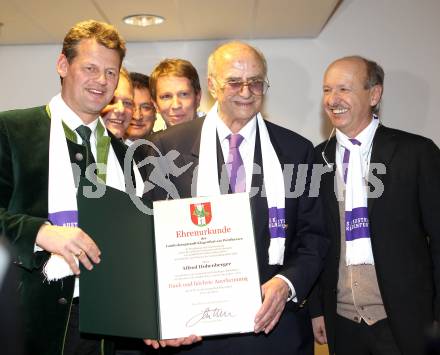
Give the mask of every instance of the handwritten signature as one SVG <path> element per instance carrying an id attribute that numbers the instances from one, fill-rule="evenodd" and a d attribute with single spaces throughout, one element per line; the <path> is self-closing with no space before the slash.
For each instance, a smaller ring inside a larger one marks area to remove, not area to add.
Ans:
<path id="1" fill-rule="evenodd" d="M 187 327 L 191 327 L 197 324 L 201 321 L 204 320 L 215 319 L 228 318 L 232 318 L 236 316 L 231 313 L 231 312 L 224 310 L 220 308 L 212 308 L 207 307 L 207 308 L 193 316 L 189 319 L 187 320 L 186 325 Z"/>

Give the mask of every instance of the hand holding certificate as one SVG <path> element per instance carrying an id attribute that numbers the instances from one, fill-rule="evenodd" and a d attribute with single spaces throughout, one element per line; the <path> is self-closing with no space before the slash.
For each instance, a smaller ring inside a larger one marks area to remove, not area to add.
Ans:
<path id="1" fill-rule="evenodd" d="M 193 344 L 202 340 L 203 339 L 199 336 L 191 335 L 192 336 L 181 338 L 164 340 L 144 339 L 145 344 L 149 346 L 151 346 L 155 349 L 159 349 L 161 347 L 178 347 L 184 345 L 189 345 Z"/>

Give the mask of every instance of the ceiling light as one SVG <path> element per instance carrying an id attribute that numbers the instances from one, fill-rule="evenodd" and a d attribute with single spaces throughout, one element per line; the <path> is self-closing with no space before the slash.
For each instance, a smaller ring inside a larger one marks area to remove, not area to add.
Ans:
<path id="1" fill-rule="evenodd" d="M 165 21 L 164 17 L 158 16 L 159 15 L 147 14 L 136 14 L 138 15 L 133 15 L 127 16 L 123 18 L 123 22 L 129 25 L 145 27 L 153 25 L 157 25 L 160 24 Z"/>

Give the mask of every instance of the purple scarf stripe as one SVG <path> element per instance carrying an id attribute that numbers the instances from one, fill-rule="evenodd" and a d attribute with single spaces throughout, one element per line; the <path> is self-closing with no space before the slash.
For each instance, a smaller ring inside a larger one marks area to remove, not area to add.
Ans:
<path id="1" fill-rule="evenodd" d="M 345 211 L 345 219 L 346 223 L 345 227 L 346 235 L 346 241 L 351 241 L 362 238 L 369 238 L 370 236 L 368 214 L 368 207 L 359 207 L 354 209 L 351 211 Z"/>
<path id="2" fill-rule="evenodd" d="M 282 208 L 273 207 L 269 208 L 269 227 L 270 237 L 273 238 L 285 238 L 285 209 L 283 208 Z"/>
<path id="3" fill-rule="evenodd" d="M 350 154 L 350 151 L 347 149 L 344 150 L 343 161 L 343 175 L 344 183 L 348 182 L 347 181 L 348 166 Z"/>
<path id="4" fill-rule="evenodd" d="M 343 158 L 343 175 L 344 183 L 348 182 L 347 181 L 348 165 L 349 164 L 350 152 L 349 150 L 345 148 Z M 357 145 L 361 145 L 361 142 L 355 139 L 349 139 L 352 144 Z"/>
<path id="5" fill-rule="evenodd" d="M 77 227 L 78 223 L 78 212 L 76 211 L 60 211 L 62 212 L 49 213 L 48 219 L 53 225 L 71 227 Z"/>

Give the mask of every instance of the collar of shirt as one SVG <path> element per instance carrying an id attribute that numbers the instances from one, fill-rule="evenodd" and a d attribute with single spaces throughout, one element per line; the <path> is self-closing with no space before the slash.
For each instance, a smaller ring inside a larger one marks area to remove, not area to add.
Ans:
<path id="1" fill-rule="evenodd" d="M 62 119 L 65 124 L 75 133 L 78 144 L 82 144 L 82 139 L 79 135 L 76 130 L 80 126 L 85 124 L 81 119 L 65 102 L 60 95 L 61 100 L 56 104 L 59 104 L 62 110 L 63 114 Z M 95 120 L 85 126 L 89 127 L 92 131 L 92 134 L 90 140 L 92 152 L 96 161 L 97 151 L 96 147 L 97 143 L 96 134 L 96 128 L 98 123 L 99 115 Z M 101 123 L 105 127 L 102 121 Z"/>
<path id="2" fill-rule="evenodd" d="M 367 127 L 362 130 L 355 138 L 357 140 L 361 143 L 361 147 L 368 139 L 371 134 L 374 134 L 374 124 L 373 120 L 377 118 L 373 118 Z M 341 178 L 342 176 L 342 164 L 345 148 L 337 142 L 336 147 L 336 164 Z M 367 149 L 361 149 L 362 158 L 362 162 L 365 171 L 367 171 L 366 167 L 370 164 L 372 143 L 369 147 L 364 147 Z"/>
<path id="3" fill-rule="evenodd" d="M 131 146 L 134 142 L 135 141 L 128 138 L 124 140 L 124 144 L 128 146 Z"/>
<path id="4" fill-rule="evenodd" d="M 239 147 L 239 151 L 242 158 L 245 170 L 246 176 L 246 191 L 250 191 L 251 184 L 253 171 L 254 151 L 256 135 L 256 129 L 257 125 L 256 116 L 255 116 L 237 133 L 243 136 L 243 140 Z M 232 132 L 220 118 L 218 118 L 216 127 L 219 139 L 222 149 L 222 151 L 225 162 L 227 162 L 228 157 L 229 153 L 229 141 L 227 138 Z"/>

